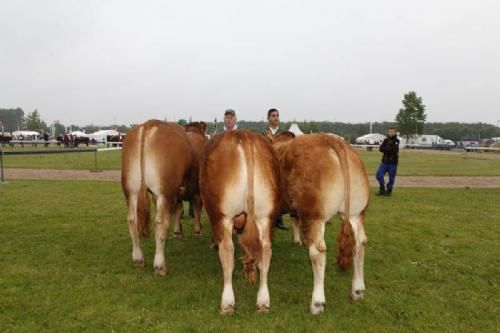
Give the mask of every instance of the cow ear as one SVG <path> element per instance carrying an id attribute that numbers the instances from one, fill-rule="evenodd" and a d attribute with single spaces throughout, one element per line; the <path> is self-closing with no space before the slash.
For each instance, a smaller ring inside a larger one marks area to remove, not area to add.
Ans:
<path id="1" fill-rule="evenodd" d="M 201 121 L 203 122 L 200 122 L 200 128 L 203 134 L 204 133 L 205 133 L 207 127 L 205 122 Z"/>

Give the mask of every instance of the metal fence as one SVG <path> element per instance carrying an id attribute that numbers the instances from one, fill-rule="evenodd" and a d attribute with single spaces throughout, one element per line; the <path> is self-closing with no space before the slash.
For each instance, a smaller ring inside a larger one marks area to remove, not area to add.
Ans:
<path id="1" fill-rule="evenodd" d="M 15 155 L 33 155 L 56 154 L 79 153 L 94 153 L 94 163 L 95 167 L 92 171 L 99 172 L 98 165 L 97 153 L 99 152 L 117 150 L 121 150 L 123 147 L 113 147 L 109 148 L 102 148 L 80 149 L 72 149 L 50 150 L 31 150 L 9 151 L 5 151 L 0 148 L 0 182 L 5 182 L 4 171 L 4 156 Z"/>

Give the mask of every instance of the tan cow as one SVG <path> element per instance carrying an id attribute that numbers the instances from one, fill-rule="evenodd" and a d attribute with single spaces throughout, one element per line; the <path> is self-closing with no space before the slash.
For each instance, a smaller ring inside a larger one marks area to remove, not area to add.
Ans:
<path id="1" fill-rule="evenodd" d="M 202 156 L 200 168 L 200 189 L 203 200 L 212 228 L 214 241 L 218 246 L 219 255 L 223 270 L 224 284 L 220 307 L 220 314 L 229 314 L 234 312 L 235 302 L 232 280 L 232 274 L 234 267 L 233 226 L 239 233 L 238 237 L 244 253 L 244 261 L 245 277 L 251 282 L 255 282 L 256 264 L 260 271 L 260 285 L 257 297 L 257 311 L 264 312 L 270 308 L 270 300 L 267 282 L 267 276 L 271 259 L 271 243 L 273 222 L 279 210 L 280 191 L 279 186 L 279 166 L 271 145 L 261 136 L 246 130 L 238 130 L 224 132 L 213 137 L 208 143 Z"/>
<path id="2" fill-rule="evenodd" d="M 295 243 L 300 243 L 300 231 L 309 250 L 314 276 L 314 286 L 310 308 L 312 315 L 325 311 L 324 277 L 326 262 L 326 248 L 324 236 L 326 222 L 339 212 L 343 218 L 341 231 L 337 239 L 339 250 L 337 262 L 341 270 L 346 270 L 351 264 L 354 255 L 354 270 L 351 297 L 355 300 L 363 298 L 365 290 L 363 267 L 364 263 L 364 249 L 367 239 L 364 230 L 364 215 L 369 199 L 369 188 L 367 176 L 363 161 L 352 147 L 339 138 L 324 134 L 314 134 L 301 136 L 294 139 L 292 133 L 286 133 L 274 138 L 273 145 L 278 154 L 283 189 L 282 194 L 285 208 L 291 212 Z"/>
<path id="3" fill-rule="evenodd" d="M 206 128 L 206 124 L 203 122 L 192 122 L 183 126 L 184 128 L 195 157 L 192 167 L 192 172 L 193 176 L 189 180 L 189 186 L 187 186 L 188 191 L 183 195 L 182 200 L 189 200 L 193 208 L 195 223 L 193 232 L 198 235 L 201 234 L 201 218 L 202 202 L 199 190 L 199 182 L 198 178 L 199 172 L 199 160 L 204 147 L 208 140 L 209 139 L 205 136 Z M 181 221 L 181 216 L 183 212 L 183 208 L 182 201 L 178 201 L 176 221 L 174 229 L 174 234 L 176 238 L 182 238 L 183 232 Z"/>
<path id="4" fill-rule="evenodd" d="M 165 275 L 167 271 L 164 252 L 164 248 L 169 224 L 176 215 L 176 208 L 179 202 L 188 195 L 196 192 L 197 179 L 198 175 L 193 167 L 196 159 L 195 153 L 183 127 L 173 123 L 168 123 L 157 120 L 150 120 L 141 125 L 135 127 L 125 136 L 122 157 L 122 188 L 128 204 L 128 224 L 133 247 L 132 254 L 133 261 L 136 266 L 144 266 L 144 258 L 139 242 L 139 234 L 145 236 L 149 235 L 150 206 L 148 191 L 153 194 L 157 206 L 155 238 L 156 244 L 154 267 L 157 274 Z"/>

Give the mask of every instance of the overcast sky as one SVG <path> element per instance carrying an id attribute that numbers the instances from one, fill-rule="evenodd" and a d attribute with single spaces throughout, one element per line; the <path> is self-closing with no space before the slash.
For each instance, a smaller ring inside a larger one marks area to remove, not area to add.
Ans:
<path id="1" fill-rule="evenodd" d="M 282 120 L 323 120 L 353 122 L 392 121 L 400 107 L 403 94 L 414 89 L 427 106 L 428 121 L 457 121 L 497 123 L 500 117 L 500 0 L 342 1 L 234 1 L 104 1 L 48 1 L 0 0 L 0 107 L 22 107 L 26 113 L 37 108 L 45 121 L 59 120 L 64 123 L 84 124 L 137 123 L 152 118 L 211 120 L 216 116 L 221 120 L 224 109 L 235 108 L 239 119 L 262 120 L 270 106 L 280 109 Z"/>

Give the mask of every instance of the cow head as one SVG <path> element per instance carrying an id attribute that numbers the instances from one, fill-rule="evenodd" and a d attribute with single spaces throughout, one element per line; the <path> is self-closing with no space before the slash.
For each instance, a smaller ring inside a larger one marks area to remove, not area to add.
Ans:
<path id="1" fill-rule="evenodd" d="M 207 127 L 205 122 L 201 121 L 202 122 L 191 122 L 185 125 L 184 126 L 186 132 L 199 132 L 204 135 L 206 135 L 205 134 Z"/>

